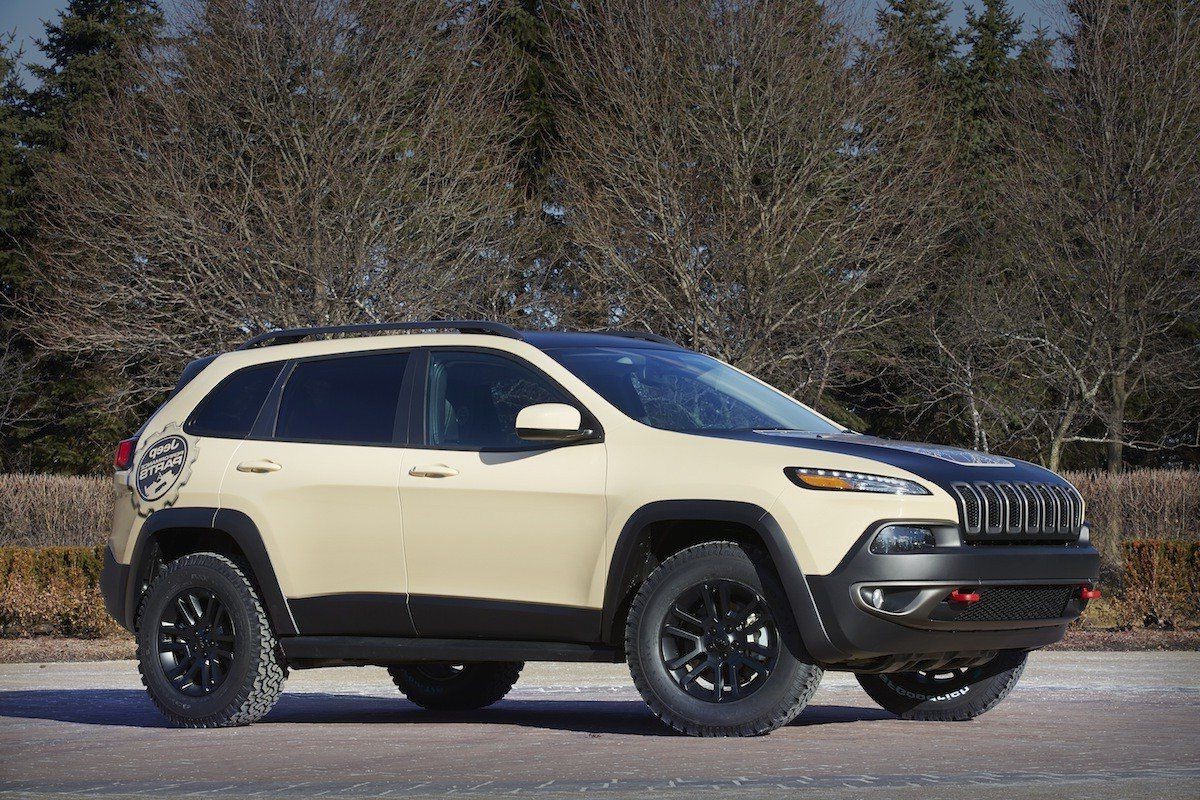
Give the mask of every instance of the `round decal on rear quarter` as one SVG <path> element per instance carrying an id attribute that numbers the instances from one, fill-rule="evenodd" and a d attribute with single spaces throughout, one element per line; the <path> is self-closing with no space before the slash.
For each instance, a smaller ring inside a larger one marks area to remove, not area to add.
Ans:
<path id="1" fill-rule="evenodd" d="M 134 502 L 139 512 L 144 515 L 171 505 L 178 499 L 179 491 L 191 476 L 191 467 L 196 458 L 197 444 L 195 439 L 184 434 L 180 426 L 173 423 L 146 439 L 138 454 L 128 478 Z"/>

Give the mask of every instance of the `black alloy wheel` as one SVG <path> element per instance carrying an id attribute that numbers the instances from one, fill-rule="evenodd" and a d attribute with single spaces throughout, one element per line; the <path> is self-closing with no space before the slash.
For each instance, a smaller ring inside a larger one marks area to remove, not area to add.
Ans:
<path id="1" fill-rule="evenodd" d="M 204 588 L 188 588 L 177 594 L 166 606 L 159 625 L 158 648 L 159 661 L 166 678 L 177 691 L 190 697 L 203 697 L 217 690 L 224 682 L 232 668 L 236 645 L 236 633 L 232 618 L 222 602 L 212 591 Z"/>
<path id="2" fill-rule="evenodd" d="M 694 585 L 682 593 L 668 611 L 660 636 L 660 651 L 664 665 L 681 689 L 691 696 L 712 703 L 744 699 L 759 690 L 775 668 L 779 655 L 779 634 L 762 596 L 749 586 L 728 579 L 716 579 Z"/>

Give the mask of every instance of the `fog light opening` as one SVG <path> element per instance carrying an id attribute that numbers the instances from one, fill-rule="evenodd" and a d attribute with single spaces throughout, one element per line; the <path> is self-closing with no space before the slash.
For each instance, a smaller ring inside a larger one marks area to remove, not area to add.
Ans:
<path id="1" fill-rule="evenodd" d="M 878 531 L 870 546 L 870 552 L 877 554 L 909 553 L 933 550 L 936 546 L 936 540 L 932 530 L 926 527 L 902 525 L 888 525 Z"/>

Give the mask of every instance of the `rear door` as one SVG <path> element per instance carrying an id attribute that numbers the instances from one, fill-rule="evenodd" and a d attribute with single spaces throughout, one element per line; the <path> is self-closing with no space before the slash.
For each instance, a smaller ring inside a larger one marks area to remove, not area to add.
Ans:
<path id="1" fill-rule="evenodd" d="M 548 402 L 568 403 L 581 409 L 586 426 L 599 427 L 584 407 L 557 383 L 526 361 L 499 351 L 431 348 L 422 356 L 429 362 L 415 399 L 416 417 L 410 425 L 413 440 L 400 479 L 410 585 L 410 607 L 418 633 L 427 636 L 462 636 L 569 641 L 597 641 L 601 612 L 591 596 L 605 541 L 605 447 L 602 442 L 551 446 L 523 441 L 516 434 L 515 417 L 523 406 Z"/>
<path id="2" fill-rule="evenodd" d="M 258 526 L 301 634 L 405 635 L 414 632 L 405 597 L 407 590 L 402 523 L 397 489 L 406 435 L 406 372 L 411 359 L 409 350 L 363 352 L 298 360 L 287 365 L 252 432 L 230 460 L 221 489 L 221 506 L 245 512 Z"/>

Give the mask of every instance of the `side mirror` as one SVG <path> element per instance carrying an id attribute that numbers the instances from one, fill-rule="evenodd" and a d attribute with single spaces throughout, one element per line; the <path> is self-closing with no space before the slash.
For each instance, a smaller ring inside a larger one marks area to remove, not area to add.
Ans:
<path id="1" fill-rule="evenodd" d="M 580 412 L 572 406 L 559 403 L 545 403 L 525 407 L 517 414 L 516 427 L 518 436 L 523 440 L 545 442 L 571 442 L 592 437 L 593 431 L 581 428 L 582 421 Z"/>

